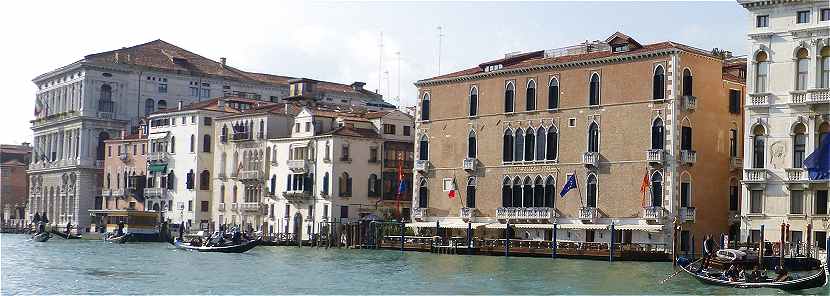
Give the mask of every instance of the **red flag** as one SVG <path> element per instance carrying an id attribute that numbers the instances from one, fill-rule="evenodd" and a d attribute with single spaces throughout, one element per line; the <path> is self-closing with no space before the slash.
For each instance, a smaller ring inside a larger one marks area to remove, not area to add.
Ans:
<path id="1" fill-rule="evenodd" d="M 648 175 L 648 171 L 645 172 L 641 185 L 640 191 L 642 195 L 642 199 L 641 204 L 642 207 L 645 207 L 645 203 L 646 193 L 648 192 L 650 185 Z"/>
<path id="2" fill-rule="evenodd" d="M 454 199 L 456 196 L 456 191 L 455 193 L 456 188 L 455 179 L 453 176 L 451 187 L 450 190 L 448 194 L 449 199 Z"/>

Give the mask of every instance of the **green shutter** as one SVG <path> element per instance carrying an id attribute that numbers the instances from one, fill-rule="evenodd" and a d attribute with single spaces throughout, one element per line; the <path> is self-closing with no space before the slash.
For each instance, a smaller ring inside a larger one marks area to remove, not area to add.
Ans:
<path id="1" fill-rule="evenodd" d="M 167 166 L 166 164 L 150 164 L 148 168 L 149 171 L 152 172 L 166 172 Z"/>

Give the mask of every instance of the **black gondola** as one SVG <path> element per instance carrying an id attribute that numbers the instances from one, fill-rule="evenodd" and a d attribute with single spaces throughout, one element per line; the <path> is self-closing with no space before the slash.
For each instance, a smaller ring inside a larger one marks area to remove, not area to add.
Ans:
<path id="1" fill-rule="evenodd" d="M 42 233 L 38 233 L 32 236 L 32 240 L 38 242 L 45 242 L 52 236 L 47 232 L 40 232 Z"/>
<path id="2" fill-rule="evenodd" d="M 69 234 L 62 232 L 54 230 L 52 230 L 51 233 L 62 238 L 67 239 L 81 239 L 82 237 L 78 235 Z"/>
<path id="3" fill-rule="evenodd" d="M 116 235 L 106 237 L 105 241 L 112 243 L 123 244 L 127 242 L 131 236 L 129 232 L 119 236 L 114 236 Z"/>
<path id="4" fill-rule="evenodd" d="M 253 240 L 236 245 L 222 246 L 207 247 L 201 246 L 192 246 L 177 239 L 173 244 L 176 247 L 181 249 L 192 250 L 200 252 L 209 252 L 232 253 L 243 253 L 255 247 L 260 243 L 260 239 Z"/>
<path id="5" fill-rule="evenodd" d="M 702 283 L 710 285 L 726 286 L 737 288 L 772 288 L 786 290 L 800 290 L 821 287 L 827 284 L 827 276 L 828 270 L 827 265 L 823 266 L 819 263 L 820 269 L 810 274 L 784 281 L 778 281 L 770 280 L 754 282 L 734 281 L 722 279 L 719 272 L 711 273 L 695 271 L 700 269 L 701 260 L 689 263 L 679 264 L 681 269 Z M 678 260 L 688 262 L 684 257 Z"/>

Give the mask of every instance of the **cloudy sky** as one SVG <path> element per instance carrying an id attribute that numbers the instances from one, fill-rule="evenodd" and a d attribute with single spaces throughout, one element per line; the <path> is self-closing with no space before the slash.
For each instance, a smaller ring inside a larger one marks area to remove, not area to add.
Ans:
<path id="1" fill-rule="evenodd" d="M 466 68 L 511 52 L 557 48 L 587 40 L 604 39 L 617 30 L 626 33 L 644 44 L 669 40 L 708 49 L 716 47 L 744 54 L 748 45 L 746 38 L 747 12 L 734 1 L 701 2 L 401 2 L 151 1 L 124 1 L 57 1 L 50 3 L 30 1 L 0 4 L 0 78 L 4 91 L 2 97 L 6 102 L 0 110 L 0 143 L 18 143 L 31 140 L 30 122 L 34 107 L 35 87 L 31 81 L 35 76 L 81 59 L 84 55 L 161 39 L 215 60 L 226 56 L 230 65 L 246 70 L 345 83 L 365 81 L 368 89 L 377 89 L 390 101 L 397 104 L 398 93 L 402 105 L 413 105 L 417 92 L 412 82 L 438 74 L 439 25 L 442 27 L 441 74 Z M 381 31 L 383 35 L 383 65 L 379 73 L 379 45 Z"/>

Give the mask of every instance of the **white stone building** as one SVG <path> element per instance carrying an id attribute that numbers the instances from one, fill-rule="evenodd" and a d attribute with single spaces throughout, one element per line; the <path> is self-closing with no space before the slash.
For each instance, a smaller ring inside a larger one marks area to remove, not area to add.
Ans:
<path id="1" fill-rule="evenodd" d="M 161 40 L 156 40 L 131 47 L 88 55 L 78 61 L 43 74 L 33 79 L 38 89 L 36 93 L 37 109 L 32 125 L 34 133 L 33 159 L 29 171 L 31 184 L 28 219 L 36 212 L 48 212 L 51 222 L 63 225 L 70 221 L 82 230 L 90 225 L 88 210 L 94 208 L 96 198 L 100 198 L 104 140 L 115 137 L 120 131 L 137 126 L 140 118 L 158 110 L 172 107 L 181 101 L 187 104 L 227 94 L 265 101 L 280 101 L 289 95 L 288 82 L 290 77 L 242 71 L 228 65 L 224 57 L 218 63 Z M 356 82 L 348 85 L 320 81 L 315 99 L 341 105 L 352 105 L 373 109 L 387 109 L 395 107 L 383 101 L 381 95 L 362 89 L 363 83 Z"/>
<path id="2" fill-rule="evenodd" d="M 737 1 L 750 12 L 749 47 L 745 129 L 746 133 L 741 218 L 741 239 L 755 241 L 760 239 L 762 224 L 765 228 L 764 239 L 775 242 L 780 241 L 781 223 L 789 225 L 788 241 L 805 243 L 808 239 L 826 250 L 825 242 L 830 223 L 828 212 L 828 180 L 812 180 L 805 169 L 804 160 L 815 151 L 830 132 L 830 8 L 827 1 Z"/>

